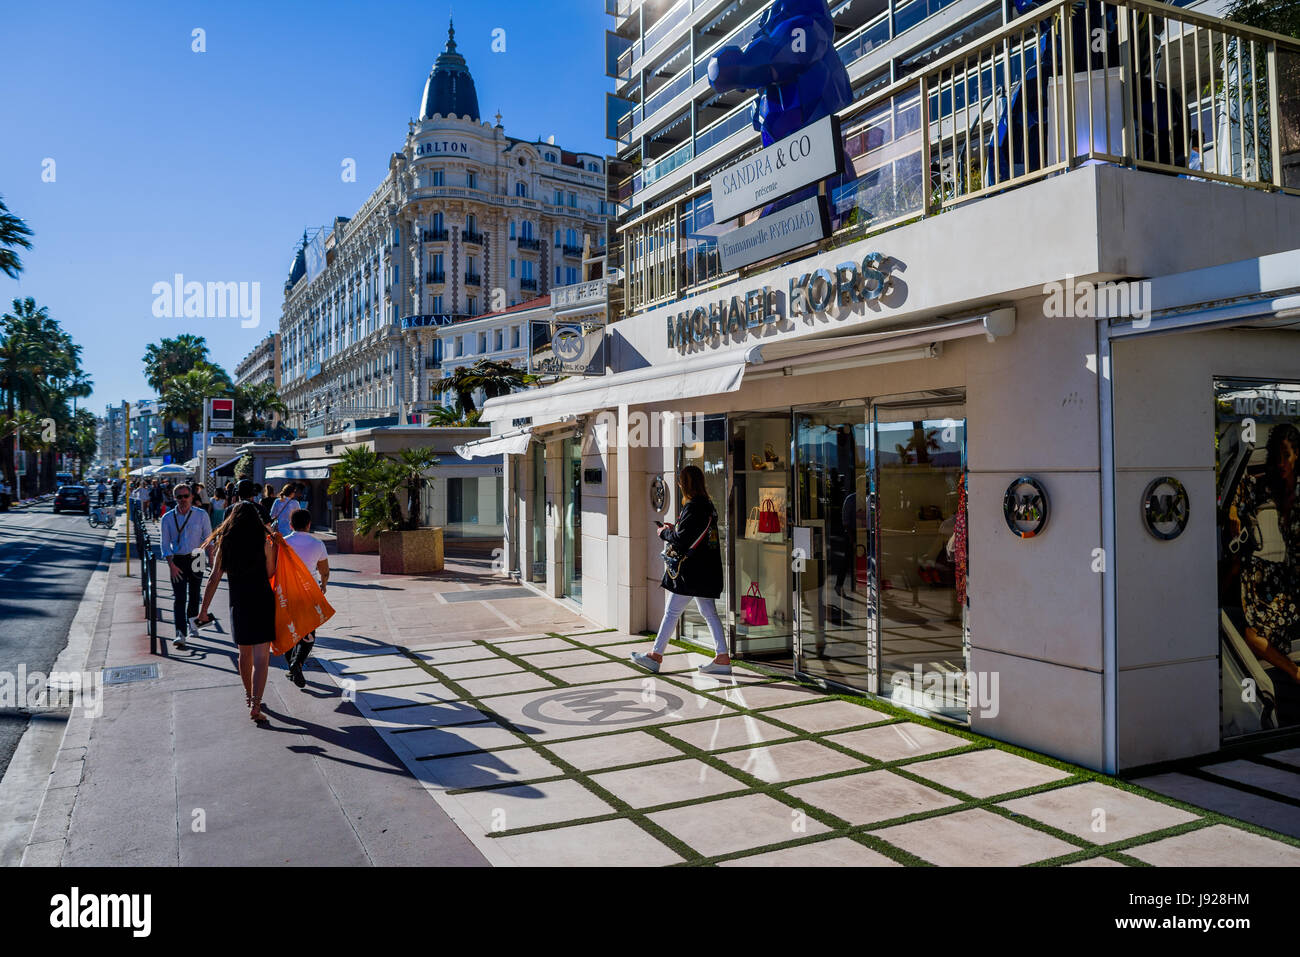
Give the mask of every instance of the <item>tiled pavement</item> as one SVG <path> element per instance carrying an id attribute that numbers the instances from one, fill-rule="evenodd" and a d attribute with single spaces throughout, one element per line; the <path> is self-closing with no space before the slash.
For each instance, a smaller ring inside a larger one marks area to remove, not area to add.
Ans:
<path id="1" fill-rule="evenodd" d="M 1085 772 L 849 698 L 831 696 L 784 679 L 738 668 L 733 678 L 700 677 L 693 668 L 706 658 L 682 648 L 672 648 L 658 677 L 640 672 L 625 657 L 647 640 L 609 631 L 482 638 L 435 645 L 324 650 L 319 662 L 425 789 L 490 862 L 499 865 L 1015 865 L 1140 866 L 1156 864 L 1300 865 L 1300 847 L 1134 786 L 1119 786 Z"/>

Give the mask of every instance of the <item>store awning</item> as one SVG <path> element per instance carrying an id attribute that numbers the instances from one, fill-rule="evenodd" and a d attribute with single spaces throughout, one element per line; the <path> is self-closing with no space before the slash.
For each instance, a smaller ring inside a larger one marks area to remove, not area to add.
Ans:
<path id="1" fill-rule="evenodd" d="M 979 335 L 997 338 L 1013 333 L 1015 326 L 1014 308 L 1002 308 L 958 319 L 939 318 L 923 326 L 866 333 L 786 338 L 720 353 L 702 355 L 599 377 L 566 379 L 554 385 L 487 400 L 481 420 L 492 421 L 530 417 L 534 427 L 602 409 L 668 402 L 738 391 L 745 376 L 790 375 L 938 355 L 937 342 Z"/>
<path id="2" fill-rule="evenodd" d="M 301 460 L 289 463 L 285 463 L 267 468 L 265 474 L 267 478 L 286 479 L 328 479 L 330 475 L 330 469 L 339 462 L 340 458 L 318 458 Z"/>
<path id="3" fill-rule="evenodd" d="M 219 464 L 209 468 L 208 473 L 211 476 L 233 476 L 235 467 L 242 456 L 237 455 L 223 461 Z"/>
<path id="4" fill-rule="evenodd" d="M 486 437 L 453 447 L 456 453 L 460 458 L 469 459 L 499 455 L 521 454 L 525 452 L 531 439 L 531 428 Z"/>
<path id="5" fill-rule="evenodd" d="M 535 425 L 559 421 L 565 417 L 623 405 L 636 405 L 670 401 L 736 391 L 740 387 L 746 364 L 745 352 L 732 350 L 726 353 L 703 356 L 597 377 L 567 379 L 554 385 L 487 400 L 481 420 L 486 421 L 531 417 Z"/>

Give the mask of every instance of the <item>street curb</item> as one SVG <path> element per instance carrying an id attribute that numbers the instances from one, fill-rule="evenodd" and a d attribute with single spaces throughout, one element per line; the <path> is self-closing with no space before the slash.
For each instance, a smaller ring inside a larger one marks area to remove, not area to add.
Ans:
<path id="1" fill-rule="evenodd" d="M 4 821 L 0 821 L 0 867 L 37 864 L 56 865 L 61 857 L 86 751 L 92 718 L 83 714 L 55 711 L 33 714 L 0 784 L 0 807 L 5 809 Z M 120 516 L 112 534 L 106 537 L 97 567 L 92 573 L 70 627 L 66 643 L 50 671 L 84 672 L 106 596 L 109 571 L 124 523 Z M 36 844 L 43 845 L 38 853 L 32 853 Z M 55 803 L 65 804 L 56 814 Z"/>

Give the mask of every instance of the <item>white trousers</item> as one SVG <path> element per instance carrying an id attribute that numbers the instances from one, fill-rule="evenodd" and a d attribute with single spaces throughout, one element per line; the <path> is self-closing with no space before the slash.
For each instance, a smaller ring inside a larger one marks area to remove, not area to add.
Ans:
<path id="1" fill-rule="evenodd" d="M 653 648 L 653 652 L 662 655 L 675 631 L 679 618 L 692 599 L 691 596 L 669 593 L 669 598 Z M 707 598 L 695 598 L 696 606 L 709 628 L 715 644 L 716 655 L 720 656 L 729 654 L 728 648 L 723 628 L 717 613 L 715 600 Z"/>

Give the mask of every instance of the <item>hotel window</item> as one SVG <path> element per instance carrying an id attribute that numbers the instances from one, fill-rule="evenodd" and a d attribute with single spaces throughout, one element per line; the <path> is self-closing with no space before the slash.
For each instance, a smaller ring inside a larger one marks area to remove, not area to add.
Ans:
<path id="1" fill-rule="evenodd" d="M 464 355 L 464 337 L 459 335 L 455 337 L 454 351 L 454 355 L 458 357 Z"/>
<path id="2" fill-rule="evenodd" d="M 433 297 L 433 305 L 434 313 L 440 315 L 443 313 L 443 298 L 440 294 Z"/>
<path id="3" fill-rule="evenodd" d="M 444 228 L 443 213 L 439 212 L 434 214 L 433 213 L 431 229 L 436 232 L 441 232 Z"/>
<path id="4" fill-rule="evenodd" d="M 517 182 L 515 186 L 515 195 L 519 197 L 527 197 L 527 184 L 523 182 Z"/>
<path id="5" fill-rule="evenodd" d="M 566 285 L 571 285 L 577 283 L 578 279 L 576 267 L 565 267 L 565 281 Z"/>
<path id="6" fill-rule="evenodd" d="M 555 232 L 555 236 L 554 241 L 555 246 L 561 246 L 561 230 L 557 228 Z"/>
<path id="7" fill-rule="evenodd" d="M 442 253 L 435 253 L 432 258 L 432 270 L 435 274 L 444 273 L 444 257 Z"/>
<path id="8" fill-rule="evenodd" d="M 473 171 L 467 171 L 467 187 L 471 189 L 477 189 L 477 174 Z"/>
<path id="9" fill-rule="evenodd" d="M 568 229 L 566 232 L 566 245 L 575 246 L 579 245 L 576 231 L 573 229 Z"/>
<path id="10" fill-rule="evenodd" d="M 528 239 L 533 239 L 533 223 L 527 219 L 521 222 L 521 238 Z"/>
<path id="11" fill-rule="evenodd" d="M 501 329 L 496 329 L 494 336 L 494 350 L 498 352 L 502 351 L 504 347 L 504 331 Z"/>
<path id="12" fill-rule="evenodd" d="M 434 170 L 431 175 L 431 185 L 435 187 L 440 187 L 444 185 L 444 171 L 440 170 Z"/>
<path id="13" fill-rule="evenodd" d="M 522 260 L 522 278 L 526 280 L 531 280 L 535 279 L 534 270 L 535 265 L 533 261 L 528 259 Z"/>
<path id="14" fill-rule="evenodd" d="M 470 296 L 468 299 L 468 312 L 470 316 L 478 315 L 478 304 L 476 296 Z"/>
<path id="15" fill-rule="evenodd" d="M 480 332 L 478 335 L 478 352 L 481 354 L 486 354 L 488 350 L 487 345 L 487 336 L 486 332 Z"/>
<path id="16" fill-rule="evenodd" d="M 555 205 L 563 205 L 563 191 L 559 190 L 555 190 Z"/>
<path id="17" fill-rule="evenodd" d="M 520 327 L 517 325 L 511 328 L 511 349 L 517 349 L 520 345 Z"/>
<path id="18" fill-rule="evenodd" d="M 512 257 L 509 264 L 509 278 L 516 278 L 516 260 Z"/>
<path id="19" fill-rule="evenodd" d="M 577 198 L 575 193 L 569 191 L 568 196 L 568 206 L 572 208 L 576 208 L 577 204 Z"/>
<path id="20" fill-rule="evenodd" d="M 477 232 L 477 226 L 476 215 L 472 213 L 466 214 L 465 227 L 467 232 Z"/>
<path id="21" fill-rule="evenodd" d="M 477 257 L 473 255 L 469 255 L 467 258 L 467 272 L 471 274 L 477 274 Z"/>
<path id="22" fill-rule="evenodd" d="M 516 224 L 513 219 L 509 221 L 509 239 L 516 239 Z"/>
<path id="23" fill-rule="evenodd" d="M 561 284 L 561 271 L 562 267 L 558 265 L 555 268 L 555 284 L 557 285 Z"/>

